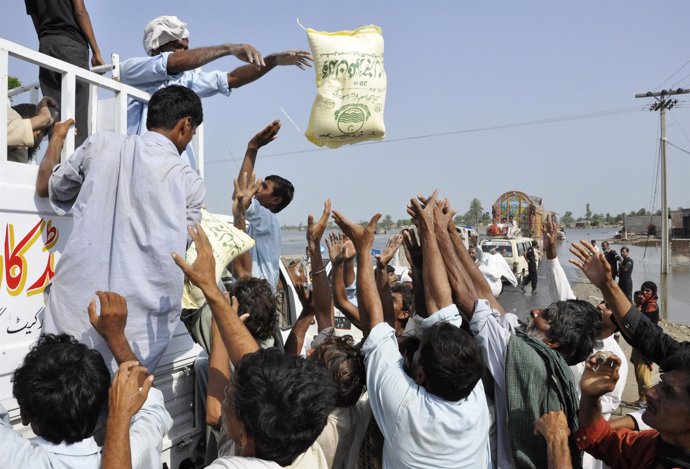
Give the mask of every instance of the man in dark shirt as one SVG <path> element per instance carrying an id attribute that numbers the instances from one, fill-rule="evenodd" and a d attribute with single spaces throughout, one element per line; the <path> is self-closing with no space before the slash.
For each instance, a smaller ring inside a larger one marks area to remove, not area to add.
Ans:
<path id="1" fill-rule="evenodd" d="M 532 240 L 532 244 L 524 254 L 524 256 L 527 261 L 528 265 L 528 276 L 523 279 L 520 285 L 523 292 L 526 285 L 531 282 L 532 286 L 532 293 L 536 293 L 538 276 L 537 275 L 537 258 L 538 254 L 536 250 L 538 249 L 538 245 L 537 241 Z"/>
<path id="2" fill-rule="evenodd" d="M 91 65 L 95 67 L 105 63 L 95 38 L 89 15 L 84 5 L 84 0 L 25 0 L 27 13 L 31 17 L 39 39 L 39 52 L 89 70 L 89 45 L 92 51 Z M 70 117 L 75 117 L 77 132 L 75 143 L 78 147 L 88 136 L 88 86 L 77 79 L 76 86 L 76 107 L 74 116 L 62 115 L 62 121 Z M 38 75 L 43 95 L 54 99 L 61 105 L 61 74 L 42 67 Z"/>
<path id="3" fill-rule="evenodd" d="M 607 261 L 611 267 L 611 276 L 614 281 L 618 275 L 618 257 L 616 252 L 610 248 L 608 241 L 604 241 L 601 245 L 605 256 Z"/>
<path id="4" fill-rule="evenodd" d="M 623 246 L 620 251 L 622 259 L 619 266 L 618 273 L 619 278 L 618 285 L 630 301 L 632 300 L 633 286 L 632 280 L 633 264 L 633 260 L 629 256 L 629 248 Z"/>

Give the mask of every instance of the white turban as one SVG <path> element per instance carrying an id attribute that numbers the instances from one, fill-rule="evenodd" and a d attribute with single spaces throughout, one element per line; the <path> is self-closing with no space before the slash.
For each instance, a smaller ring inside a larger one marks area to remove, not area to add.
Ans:
<path id="1" fill-rule="evenodd" d="M 147 55 L 151 55 L 151 52 L 168 43 L 189 38 L 189 32 L 185 23 L 180 20 L 175 16 L 160 16 L 148 23 L 145 28 L 143 42 Z"/>

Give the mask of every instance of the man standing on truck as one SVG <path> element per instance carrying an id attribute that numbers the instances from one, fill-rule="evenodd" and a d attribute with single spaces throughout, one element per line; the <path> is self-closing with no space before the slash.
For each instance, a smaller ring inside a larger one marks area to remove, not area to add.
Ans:
<path id="1" fill-rule="evenodd" d="M 89 46 L 92 52 L 91 65 L 95 67 L 105 63 L 103 59 L 91 24 L 90 17 L 83 0 L 53 0 L 49 1 L 25 0 L 27 14 L 31 16 L 39 41 L 39 52 L 89 70 Z M 75 113 L 77 133 L 75 139 L 75 145 L 80 146 L 88 135 L 88 87 L 86 83 L 76 80 L 76 109 Z M 52 98 L 61 103 L 62 77 L 60 73 L 42 67 L 38 75 L 43 95 Z M 63 119 L 70 117 L 62 115 Z"/>
<path id="2" fill-rule="evenodd" d="M 229 96 L 233 88 L 237 88 L 257 80 L 278 65 L 294 65 L 300 68 L 311 67 L 312 58 L 307 51 L 292 50 L 270 54 L 264 57 L 250 44 L 223 44 L 216 46 L 189 49 L 189 40 L 190 34 L 185 24 L 175 16 L 161 16 L 154 19 L 147 24 L 144 31 L 144 47 L 148 57 L 135 57 L 123 61 L 120 66 L 121 81 L 150 93 L 170 85 L 180 85 L 190 88 L 202 98 L 219 94 Z M 146 104 L 132 99 L 128 106 L 128 134 L 142 134 L 146 129 Z M 228 72 L 215 70 L 210 72 L 196 72 L 195 69 L 225 56 L 234 56 L 247 64 Z M 190 146 L 183 157 L 196 170 L 195 159 Z"/>
<path id="3" fill-rule="evenodd" d="M 124 136 L 108 132 L 93 135 L 65 161 L 59 164 L 59 156 L 67 130 L 74 120 L 57 124 L 46 154 L 39 168 L 36 185 L 38 196 L 47 197 L 58 215 L 73 214 L 74 226 L 57 266 L 48 294 L 44 323 L 45 333 L 68 333 L 87 345 L 100 351 L 113 371 L 117 368 L 107 345 L 91 327 L 85 311 L 96 291 L 118 291 L 128 300 L 130 313 L 126 333 L 139 360 L 149 371 L 154 369 L 168 344 L 179 319 L 184 278 L 170 258 L 171 250 L 185 251 L 187 241 L 186 225 L 198 222 L 205 193 L 204 181 L 179 157 L 204 119 L 199 97 L 186 87 L 172 86 L 156 92 L 149 102 L 147 124 L 150 131 L 142 136 Z"/>

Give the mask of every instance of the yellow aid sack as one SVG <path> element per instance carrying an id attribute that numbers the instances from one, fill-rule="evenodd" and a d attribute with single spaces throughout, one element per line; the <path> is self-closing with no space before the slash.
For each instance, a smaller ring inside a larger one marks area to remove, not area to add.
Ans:
<path id="1" fill-rule="evenodd" d="M 352 31 L 324 32 L 311 29 L 306 30 L 314 62 L 314 67 L 316 72 L 317 94 L 312 107 L 309 124 L 305 136 L 314 144 L 333 148 L 362 141 L 385 138 L 384 111 L 387 81 L 384 69 L 384 43 L 380 27 L 370 24 Z"/>
<path id="2" fill-rule="evenodd" d="M 216 284 L 220 281 L 222 272 L 231 261 L 254 246 L 255 241 L 244 232 L 236 228 L 230 223 L 207 211 L 202 209 L 201 225 L 210 242 L 215 260 Z M 185 281 L 182 299 L 182 309 L 197 309 L 202 307 L 206 302 L 203 292 L 189 281 Z M 193 242 L 186 251 L 185 260 L 190 264 L 196 260 L 197 255 L 196 246 Z"/>

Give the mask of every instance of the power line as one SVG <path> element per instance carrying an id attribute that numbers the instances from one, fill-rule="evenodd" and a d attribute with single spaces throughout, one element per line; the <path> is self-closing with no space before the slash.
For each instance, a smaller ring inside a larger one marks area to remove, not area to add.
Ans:
<path id="1" fill-rule="evenodd" d="M 673 111 L 669 109 L 669 113 L 672 117 L 676 123 L 680 131 L 684 136 L 689 143 L 690 143 L 690 138 L 685 132 L 682 125 L 681 124 L 676 117 Z"/>
<path id="2" fill-rule="evenodd" d="M 685 153 L 690 155 L 690 151 L 684 149 L 672 143 L 667 141 L 667 144 Z"/>
<path id="3" fill-rule="evenodd" d="M 674 76 L 689 64 L 690 64 L 690 60 L 689 60 L 674 72 L 667 78 L 654 88 L 658 90 L 664 84 L 670 80 Z M 672 87 L 675 86 L 674 84 Z"/>
<path id="4" fill-rule="evenodd" d="M 355 145 L 357 146 L 374 145 L 397 142 L 464 134 L 531 126 L 541 125 L 553 123 L 616 115 L 635 112 L 646 109 L 646 106 L 634 106 L 623 108 L 562 116 L 537 120 L 491 126 L 434 133 L 405 137 L 375 141 L 363 142 Z M 298 150 L 276 153 L 271 153 L 262 155 L 262 159 L 289 155 L 318 152 L 331 150 L 328 148 L 309 148 L 311 149 Z M 229 159 L 221 159 L 223 160 L 207 161 L 204 164 L 215 164 L 226 163 L 230 161 Z"/>

